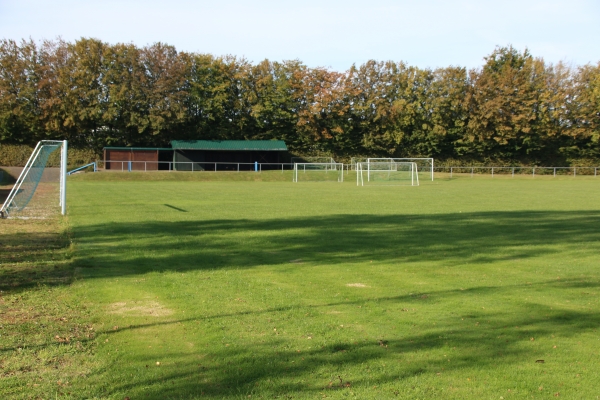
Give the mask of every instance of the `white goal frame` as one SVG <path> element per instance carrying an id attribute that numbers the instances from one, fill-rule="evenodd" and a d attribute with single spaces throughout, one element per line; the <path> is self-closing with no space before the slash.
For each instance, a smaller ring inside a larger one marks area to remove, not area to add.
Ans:
<path id="1" fill-rule="evenodd" d="M 7 218 L 10 212 L 9 209 L 13 203 L 15 197 L 19 192 L 23 184 L 26 180 L 35 164 L 36 161 L 42 152 L 44 146 L 49 145 L 60 146 L 60 170 L 59 193 L 59 200 L 58 202 L 61 209 L 61 214 L 66 216 L 66 188 L 67 166 L 67 156 L 68 144 L 67 140 L 58 141 L 56 140 L 43 140 L 38 142 L 22 171 L 1 208 L 0 209 L 0 217 Z M 34 192 L 37 187 L 38 180 L 35 185 Z M 43 169 L 47 168 L 45 165 Z"/>
<path id="2" fill-rule="evenodd" d="M 298 173 L 306 172 L 308 165 L 308 172 L 320 172 L 327 173 L 330 171 L 338 171 L 338 175 L 337 182 L 343 182 L 344 170 L 344 163 L 332 163 L 328 162 L 326 163 L 294 163 L 293 178 L 293 182 L 298 182 Z"/>
<path id="3" fill-rule="evenodd" d="M 385 161 L 394 162 L 414 162 L 418 164 L 424 163 L 426 168 L 430 170 L 430 177 L 432 182 L 434 179 L 434 158 L 367 158 L 367 162 L 387 162 Z"/>
<path id="4" fill-rule="evenodd" d="M 390 161 L 390 159 L 378 159 L 378 161 L 362 162 L 356 163 L 357 179 L 357 186 L 365 186 L 365 173 L 366 175 L 366 181 L 370 183 L 372 173 L 386 173 L 390 174 L 395 171 L 398 171 L 398 166 L 409 166 L 410 168 L 406 172 L 410 174 L 410 184 L 395 184 L 391 183 L 386 185 L 376 185 L 379 186 L 419 186 L 418 168 L 416 162 L 396 161 Z M 381 164 L 388 164 L 388 168 L 381 168 Z"/>
<path id="5" fill-rule="evenodd" d="M 292 164 L 301 163 L 299 164 L 306 163 L 326 163 L 335 164 L 336 162 L 332 157 L 324 156 L 308 156 L 306 157 L 293 157 L 291 158 L 291 162 Z"/>

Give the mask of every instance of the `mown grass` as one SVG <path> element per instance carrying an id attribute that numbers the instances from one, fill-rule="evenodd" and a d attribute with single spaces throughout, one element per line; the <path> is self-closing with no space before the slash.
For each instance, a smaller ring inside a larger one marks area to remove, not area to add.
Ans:
<path id="1" fill-rule="evenodd" d="M 88 181 L 90 173 L 72 180 L 69 186 L 69 224 L 74 245 L 71 262 L 77 278 L 62 288 L 85 312 L 96 335 L 85 342 L 94 349 L 85 372 L 69 380 L 68 393 L 75 398 L 457 398 L 598 398 L 600 390 L 595 374 L 600 364 L 598 251 L 600 246 L 600 212 L 596 206 L 600 188 L 594 178 L 440 180 L 417 187 L 357 187 L 352 183 L 124 181 Z M 10 377 L 11 387 L 0 393 L 30 398 L 32 392 L 14 390 L 28 378 L 26 372 Z M 40 379 L 39 393 L 57 389 L 56 382 Z"/>
<path id="2" fill-rule="evenodd" d="M 4 399 L 17 398 L 51 398 L 70 392 L 70 381 L 86 375 L 93 368 L 94 330 L 88 310 L 80 305 L 71 295 L 69 285 L 73 282 L 74 272 L 71 260 L 71 249 L 67 221 L 57 217 L 44 219 L 13 219 L 0 221 L 0 397 Z"/>
<path id="3" fill-rule="evenodd" d="M 71 181 L 84 181 L 88 182 L 93 181 L 116 182 L 143 181 L 175 181 L 179 182 L 190 181 L 203 181 L 224 182 L 233 181 L 270 182 L 292 182 L 292 170 L 273 170 L 258 172 L 240 171 L 242 172 L 213 172 L 209 171 L 197 172 L 165 171 L 135 172 L 119 171 L 103 171 L 95 173 L 76 174 L 71 177 Z"/>

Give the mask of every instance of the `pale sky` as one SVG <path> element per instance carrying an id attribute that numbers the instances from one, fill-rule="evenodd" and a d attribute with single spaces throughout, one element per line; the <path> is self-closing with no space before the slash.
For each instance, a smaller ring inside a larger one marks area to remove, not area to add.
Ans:
<path id="1" fill-rule="evenodd" d="M 82 37 L 93 37 L 109 43 L 133 43 L 140 47 L 157 42 L 169 44 L 183 51 L 243 57 L 255 64 L 267 58 L 273 61 L 297 59 L 310 67 L 325 67 L 344 72 L 354 63 L 359 65 L 370 59 L 400 61 L 423 68 L 454 66 L 479 67 L 496 46 L 512 45 L 521 51 L 527 47 L 533 55 L 553 63 L 564 61 L 575 66 L 600 62 L 600 0 L 395 0 L 307 0 L 299 1 L 277 0 L 225 0 L 219 1 L 193 0 L 87 0 L 0 0 L 0 39 L 53 39 L 59 36 L 72 42 Z"/>

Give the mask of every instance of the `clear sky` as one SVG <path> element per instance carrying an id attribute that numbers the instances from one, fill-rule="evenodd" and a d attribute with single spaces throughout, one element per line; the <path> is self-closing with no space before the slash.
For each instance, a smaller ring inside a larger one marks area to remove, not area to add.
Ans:
<path id="1" fill-rule="evenodd" d="M 325 67 L 344 72 L 354 63 L 359 65 L 370 59 L 401 61 L 423 68 L 454 66 L 479 67 L 496 46 L 512 45 L 521 51 L 527 47 L 533 55 L 554 63 L 564 61 L 573 65 L 600 62 L 600 0 L 312 0 L 293 1 L 283 0 L 195 0 L 0 0 L 0 39 L 53 39 L 59 36 L 68 41 L 74 41 L 82 37 L 93 37 L 109 43 L 125 42 L 143 46 L 157 42 L 166 43 L 184 51 L 244 57 L 255 63 L 267 58 L 273 61 L 298 59 L 310 67 Z"/>

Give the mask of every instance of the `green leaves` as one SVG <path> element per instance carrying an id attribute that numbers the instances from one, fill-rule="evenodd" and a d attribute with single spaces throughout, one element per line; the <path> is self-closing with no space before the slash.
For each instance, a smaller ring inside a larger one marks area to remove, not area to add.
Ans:
<path id="1" fill-rule="evenodd" d="M 354 156 L 424 156 L 445 159 L 467 157 L 480 160 L 499 159 L 535 163 L 564 163 L 566 159 L 575 157 L 592 159 L 600 156 L 600 65 L 588 65 L 573 69 L 562 64 L 548 65 L 525 50 L 521 52 L 511 47 L 498 47 L 486 58 L 482 68 L 469 71 L 461 67 L 422 69 L 399 62 L 371 60 L 342 73 L 322 68 L 309 68 L 297 60 L 274 62 L 267 60 L 254 64 L 242 58 L 178 52 L 173 46 L 157 43 L 141 48 L 131 44 L 108 44 L 95 39 L 83 38 L 71 44 L 61 40 L 41 42 L 4 40 L 0 42 L 0 142 L 30 144 L 44 138 L 66 138 L 75 146 L 99 150 L 105 146 L 166 146 L 173 139 L 283 139 L 293 152 L 306 155 L 332 155 L 342 159 Z"/>

